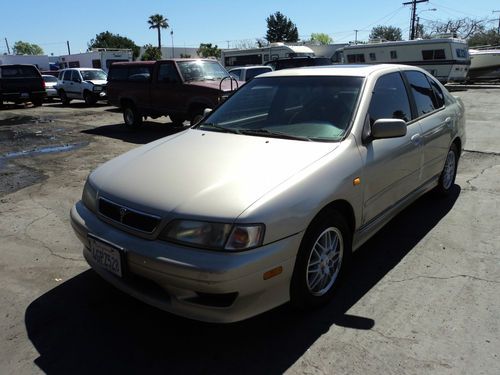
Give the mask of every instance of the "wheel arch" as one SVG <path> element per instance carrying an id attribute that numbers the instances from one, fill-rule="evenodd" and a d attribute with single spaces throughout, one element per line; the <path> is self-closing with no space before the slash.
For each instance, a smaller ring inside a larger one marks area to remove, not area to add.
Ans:
<path id="1" fill-rule="evenodd" d="M 308 228 L 312 226 L 319 218 L 324 216 L 328 216 L 329 212 L 335 211 L 339 212 L 346 221 L 351 237 L 356 229 L 356 219 L 353 207 L 349 202 L 343 199 L 339 199 L 329 203 L 318 212 L 313 219 L 309 225 Z"/>

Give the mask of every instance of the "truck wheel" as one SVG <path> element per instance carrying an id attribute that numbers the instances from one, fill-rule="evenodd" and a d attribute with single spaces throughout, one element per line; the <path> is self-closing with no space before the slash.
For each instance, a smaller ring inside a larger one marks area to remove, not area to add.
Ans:
<path id="1" fill-rule="evenodd" d="M 124 122 L 127 127 L 136 127 L 141 125 L 143 120 L 142 117 L 133 104 L 125 104 L 123 108 L 123 114 Z"/>
<path id="2" fill-rule="evenodd" d="M 97 100 L 90 92 L 86 91 L 84 94 L 84 100 L 86 105 L 89 106 L 94 105 L 97 101 Z"/>
<path id="3" fill-rule="evenodd" d="M 63 105 L 68 105 L 70 103 L 71 99 L 68 98 L 67 95 L 64 90 L 60 90 L 62 91 L 59 91 L 59 96 L 61 100 Z"/>

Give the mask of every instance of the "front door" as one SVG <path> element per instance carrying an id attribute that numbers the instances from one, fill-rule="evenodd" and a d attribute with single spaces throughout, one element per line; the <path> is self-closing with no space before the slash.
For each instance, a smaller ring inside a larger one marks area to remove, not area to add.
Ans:
<path id="1" fill-rule="evenodd" d="M 389 208 L 399 202 L 419 186 L 422 151 L 421 128 L 418 121 L 412 121 L 411 109 L 408 95 L 400 73 L 390 73 L 379 78 L 374 87 L 368 114 L 366 126 L 372 125 L 377 119 L 388 119 L 395 118 L 402 119 L 407 122 L 407 134 L 402 137 L 387 139 L 378 139 L 369 141 L 365 146 L 362 153 L 365 165 L 364 180 L 364 195 L 363 224 L 368 223 Z"/>

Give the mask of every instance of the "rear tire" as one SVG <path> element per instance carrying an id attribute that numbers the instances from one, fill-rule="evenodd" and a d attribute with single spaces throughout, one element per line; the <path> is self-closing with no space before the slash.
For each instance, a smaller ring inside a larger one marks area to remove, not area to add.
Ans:
<path id="1" fill-rule="evenodd" d="M 438 185 L 435 189 L 436 193 L 443 196 L 449 195 L 450 192 L 454 186 L 457 170 L 459 156 L 457 146 L 454 144 L 452 144 L 448 152 L 443 169 L 439 178 Z"/>
<path id="2" fill-rule="evenodd" d="M 348 225 L 343 217 L 338 211 L 328 210 L 320 215 L 311 223 L 302 240 L 298 253 L 292 277 L 290 289 L 291 305 L 300 309 L 309 309 L 322 306 L 331 300 L 348 266 L 352 251 L 351 237 Z"/>
<path id="3" fill-rule="evenodd" d="M 142 123 L 143 119 L 142 117 L 136 108 L 133 104 L 125 104 L 123 107 L 123 116 L 125 125 L 130 128 L 140 126 Z"/>
<path id="4" fill-rule="evenodd" d="M 59 92 L 59 96 L 63 105 L 69 105 L 71 101 L 72 100 L 68 98 L 66 93 L 64 93 L 66 92 L 62 90 Z"/>

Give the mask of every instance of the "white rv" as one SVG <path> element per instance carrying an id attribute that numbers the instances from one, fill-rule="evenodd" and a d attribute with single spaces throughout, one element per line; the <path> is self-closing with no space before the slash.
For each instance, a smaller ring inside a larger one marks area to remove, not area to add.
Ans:
<path id="1" fill-rule="evenodd" d="M 30 64 L 34 65 L 41 71 L 46 71 L 50 70 L 49 57 L 46 55 L 0 55 L 0 65 L 7 64 Z"/>
<path id="2" fill-rule="evenodd" d="M 260 48 L 246 49 L 227 49 L 222 51 L 221 56 L 222 63 L 227 69 L 246 66 L 257 65 L 262 65 L 270 61 L 283 58 L 294 57 L 314 57 L 315 55 L 312 49 L 306 46 L 288 46 L 283 43 L 271 43 L 269 46 Z"/>
<path id="3" fill-rule="evenodd" d="M 96 68 L 101 69 L 107 72 L 112 62 L 125 62 L 132 61 L 132 50 L 128 49 L 110 49 L 98 48 L 88 52 L 68 55 L 63 55 L 59 57 L 59 65 L 61 69 L 68 68 Z"/>
<path id="4" fill-rule="evenodd" d="M 471 61 L 469 56 L 467 43 L 463 40 L 454 38 L 442 38 L 438 39 L 424 39 L 405 41 L 389 42 L 385 41 L 373 43 L 345 46 L 342 52 L 343 56 L 340 56 L 336 61 L 351 64 L 369 64 L 390 63 L 412 65 L 420 67 L 426 70 L 443 83 L 452 82 L 462 82 L 466 79 Z"/>

